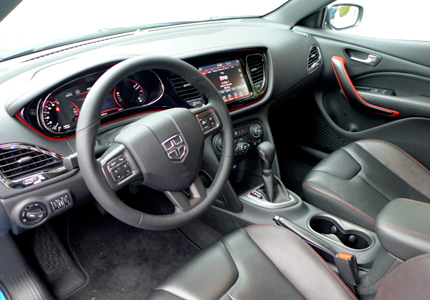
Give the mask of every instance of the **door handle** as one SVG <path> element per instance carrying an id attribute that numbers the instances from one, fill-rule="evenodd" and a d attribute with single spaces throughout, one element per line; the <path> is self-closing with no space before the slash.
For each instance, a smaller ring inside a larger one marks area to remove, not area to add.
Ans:
<path id="1" fill-rule="evenodd" d="M 338 56 L 332 56 L 331 62 L 335 75 L 343 93 L 348 102 L 355 107 L 359 109 L 373 113 L 382 115 L 390 117 L 395 117 L 399 115 L 399 112 L 372 104 L 365 101 L 358 93 L 354 86 L 346 69 L 345 64 L 345 58 Z"/>
<path id="2" fill-rule="evenodd" d="M 377 56 L 370 54 L 369 53 L 366 59 L 362 59 L 352 56 L 350 56 L 350 59 L 357 62 L 366 64 L 373 65 L 377 60 Z"/>

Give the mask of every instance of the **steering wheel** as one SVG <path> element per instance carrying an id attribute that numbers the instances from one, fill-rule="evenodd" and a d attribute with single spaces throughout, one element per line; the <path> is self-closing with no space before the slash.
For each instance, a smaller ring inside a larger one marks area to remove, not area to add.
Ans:
<path id="1" fill-rule="evenodd" d="M 210 207 L 222 190 L 227 180 L 232 166 L 233 156 L 233 131 L 230 116 L 225 104 L 217 90 L 207 78 L 194 67 L 179 59 L 165 56 L 149 57 L 142 56 L 128 59 L 117 64 L 104 73 L 91 88 L 81 109 L 76 132 L 76 143 L 79 166 L 86 185 L 100 205 L 116 218 L 134 227 L 152 230 L 163 230 L 175 228 L 201 215 Z M 101 158 L 96 159 L 94 148 L 100 122 L 102 106 L 107 95 L 119 81 L 131 74 L 147 69 L 160 69 L 176 73 L 198 89 L 208 99 L 208 103 L 202 107 L 189 109 L 183 108 L 174 108 L 146 115 L 139 120 L 129 125 L 118 134 Z M 163 192 L 175 207 L 174 213 L 165 215 L 155 215 L 147 214 L 132 208 L 119 199 L 115 192 L 135 181 L 140 181 L 144 185 Z M 204 139 L 218 132 L 222 133 L 223 146 L 218 170 L 210 187 L 206 189 L 198 176 L 203 156 Z"/>

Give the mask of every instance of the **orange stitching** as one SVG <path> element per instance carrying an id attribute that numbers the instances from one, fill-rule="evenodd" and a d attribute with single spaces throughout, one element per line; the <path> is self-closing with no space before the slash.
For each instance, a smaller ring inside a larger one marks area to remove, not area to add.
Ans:
<path id="1" fill-rule="evenodd" d="M 430 235 L 425 234 L 418 231 L 417 231 L 400 226 L 395 225 L 388 223 L 382 222 L 378 222 L 375 227 L 375 229 L 379 227 L 384 227 L 395 230 L 403 232 L 409 234 L 413 235 L 426 239 L 430 240 Z"/>

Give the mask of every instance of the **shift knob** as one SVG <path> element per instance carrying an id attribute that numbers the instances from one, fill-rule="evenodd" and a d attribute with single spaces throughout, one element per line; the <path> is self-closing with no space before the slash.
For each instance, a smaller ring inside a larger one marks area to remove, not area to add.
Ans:
<path id="1" fill-rule="evenodd" d="M 259 156 L 261 160 L 262 168 L 264 170 L 271 170 L 272 168 L 272 164 L 276 153 L 275 146 L 271 143 L 267 141 L 263 142 L 257 146 L 257 151 Z"/>

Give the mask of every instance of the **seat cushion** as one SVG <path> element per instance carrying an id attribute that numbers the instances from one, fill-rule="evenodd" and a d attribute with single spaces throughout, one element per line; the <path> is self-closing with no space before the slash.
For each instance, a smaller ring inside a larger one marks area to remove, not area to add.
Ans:
<path id="1" fill-rule="evenodd" d="M 430 254 L 425 254 L 414 258 L 413 258 L 405 262 L 392 271 L 384 280 L 379 287 L 376 295 L 375 300 L 381 300 L 388 299 L 392 300 L 411 299 L 430 299 Z"/>
<path id="2" fill-rule="evenodd" d="M 391 143 L 379 140 L 362 140 L 350 144 L 335 151 L 313 168 L 305 178 L 303 184 L 303 191 L 306 201 L 325 211 L 371 230 L 374 230 L 375 220 L 378 213 L 388 202 L 397 198 L 408 198 L 430 203 L 430 172 L 406 152 Z"/>
<path id="3" fill-rule="evenodd" d="M 280 227 L 269 225 L 255 225 L 234 232 L 202 252 L 196 257 L 172 275 L 151 294 L 148 299 L 152 300 L 161 299 L 257 299 L 357 299 L 339 278 L 314 251 L 309 245 L 291 232 Z"/>

